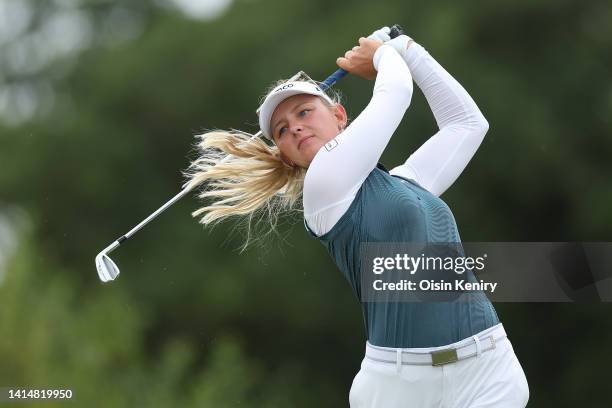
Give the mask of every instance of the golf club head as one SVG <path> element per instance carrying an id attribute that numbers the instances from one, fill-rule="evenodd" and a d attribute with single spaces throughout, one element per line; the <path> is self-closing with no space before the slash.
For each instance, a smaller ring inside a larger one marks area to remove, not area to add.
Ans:
<path id="1" fill-rule="evenodd" d="M 97 270 L 99 277 L 102 282 L 107 282 L 116 279 L 121 272 L 117 266 L 107 254 L 104 250 L 96 256 L 95 261 Z"/>

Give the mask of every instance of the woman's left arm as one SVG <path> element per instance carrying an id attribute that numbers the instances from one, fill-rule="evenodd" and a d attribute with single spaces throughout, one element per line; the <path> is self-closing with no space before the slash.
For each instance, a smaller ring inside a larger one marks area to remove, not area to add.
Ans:
<path id="1" fill-rule="evenodd" d="M 423 47 L 416 43 L 409 41 L 407 49 L 403 49 L 401 53 L 413 76 L 414 80 L 425 96 L 438 124 L 439 131 L 435 134 L 409 157 L 405 163 L 392 169 L 389 173 L 416 180 L 421 186 L 438 197 L 450 187 L 466 167 L 480 145 L 489 127 L 488 123 L 469 94 Z"/>

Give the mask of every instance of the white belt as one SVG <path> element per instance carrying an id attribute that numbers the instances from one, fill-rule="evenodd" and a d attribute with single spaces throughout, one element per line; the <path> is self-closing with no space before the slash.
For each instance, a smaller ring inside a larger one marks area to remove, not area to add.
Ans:
<path id="1" fill-rule="evenodd" d="M 499 324 L 475 335 L 448 346 L 436 347 L 421 350 L 417 349 L 409 349 L 378 347 L 366 342 L 366 357 L 372 360 L 381 362 L 406 365 L 431 365 L 435 366 L 447 364 L 475 356 L 487 351 L 495 349 L 497 342 L 506 338 L 507 336 L 502 324 Z"/>

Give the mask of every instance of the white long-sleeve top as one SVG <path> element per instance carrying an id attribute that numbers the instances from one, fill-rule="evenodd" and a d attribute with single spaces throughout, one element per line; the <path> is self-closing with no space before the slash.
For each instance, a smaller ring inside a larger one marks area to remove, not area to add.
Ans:
<path id="1" fill-rule="evenodd" d="M 358 117 L 341 133 L 319 150 L 310 165 L 305 176 L 303 193 L 304 215 L 307 225 L 318 237 L 328 232 L 348 209 L 364 181 L 377 164 L 383 152 L 409 106 L 413 92 L 412 78 L 424 94 L 436 120 L 439 131 L 407 158 L 405 163 L 392 169 L 389 174 L 411 179 L 438 197 L 449 188 L 465 168 L 481 143 L 488 129 L 488 123 L 472 99 L 462 86 L 419 44 L 412 43 L 402 58 L 390 45 L 382 45 L 375 53 L 373 63 L 378 72 L 371 101 Z"/>

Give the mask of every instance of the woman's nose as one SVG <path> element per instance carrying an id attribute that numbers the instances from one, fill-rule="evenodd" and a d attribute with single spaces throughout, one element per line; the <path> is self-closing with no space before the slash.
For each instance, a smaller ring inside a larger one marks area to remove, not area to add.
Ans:
<path id="1" fill-rule="evenodd" d="M 304 130 L 303 125 L 299 124 L 294 124 L 296 125 L 292 125 L 290 129 L 293 134 L 298 133 L 303 131 Z"/>

